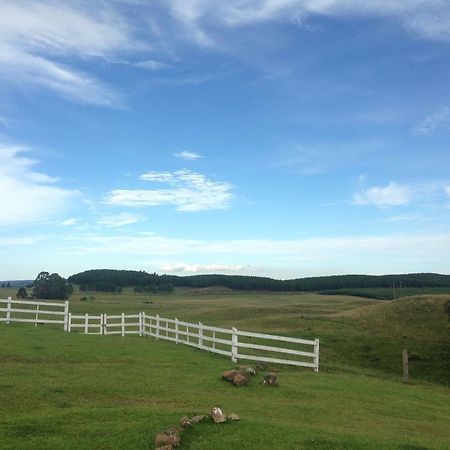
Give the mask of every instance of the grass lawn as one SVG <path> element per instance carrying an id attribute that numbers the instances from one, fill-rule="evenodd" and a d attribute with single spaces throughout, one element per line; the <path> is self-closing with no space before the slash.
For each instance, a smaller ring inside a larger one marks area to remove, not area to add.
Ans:
<path id="1" fill-rule="evenodd" d="M 264 372 L 252 379 L 248 387 L 236 388 L 221 380 L 221 372 L 233 366 L 228 359 L 184 346 L 148 338 L 68 334 L 57 328 L 16 324 L 0 325 L 0 449 L 152 449 L 155 434 L 178 421 L 181 416 L 206 413 L 215 405 L 241 416 L 241 422 L 218 425 L 200 423 L 184 435 L 181 449 L 390 449 L 409 450 L 450 448 L 449 323 L 445 307 L 449 296 L 421 297 L 391 302 L 382 302 L 352 297 L 308 294 L 194 293 L 187 291 L 168 296 L 133 295 L 130 291 L 120 294 L 76 293 L 71 303 L 71 312 L 135 312 L 140 311 L 209 324 L 309 338 L 321 338 L 321 371 L 317 374 L 308 369 L 280 368 L 278 388 L 268 388 L 260 385 Z M 414 357 L 410 365 L 411 385 L 401 384 L 401 350 L 405 346 Z"/>

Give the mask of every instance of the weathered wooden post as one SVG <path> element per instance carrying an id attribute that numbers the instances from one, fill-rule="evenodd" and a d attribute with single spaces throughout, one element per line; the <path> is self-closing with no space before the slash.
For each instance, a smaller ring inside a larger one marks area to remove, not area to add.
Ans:
<path id="1" fill-rule="evenodd" d="M 37 327 L 38 322 L 38 318 L 39 314 L 40 305 L 37 305 L 36 310 L 35 321 L 35 325 L 33 326 Z"/>
<path id="2" fill-rule="evenodd" d="M 199 322 L 199 329 L 198 336 L 199 334 L 198 340 L 198 344 L 199 348 L 203 347 L 203 326 L 201 322 Z"/>
<path id="3" fill-rule="evenodd" d="M 232 339 L 231 358 L 232 362 L 235 363 L 237 362 L 237 357 L 238 349 L 237 344 L 238 346 L 238 331 L 234 326 L 232 329 Z"/>
<path id="4" fill-rule="evenodd" d="M 89 317 L 87 312 L 85 315 L 84 328 L 85 334 L 88 334 L 89 332 Z"/>
<path id="5" fill-rule="evenodd" d="M 65 301 L 64 310 L 64 331 L 67 332 L 68 328 L 68 323 L 69 305 L 69 301 L 67 300 Z"/>
<path id="6" fill-rule="evenodd" d="M 141 338 L 144 334 L 144 320 L 145 314 L 144 312 L 140 312 L 139 315 L 139 335 Z"/>
<path id="7" fill-rule="evenodd" d="M 160 328 L 159 330 L 160 324 L 160 319 L 158 313 L 156 316 L 156 339 L 159 339 L 159 335 L 160 333 L 159 334 Z"/>
<path id="8" fill-rule="evenodd" d="M 175 343 L 178 344 L 179 342 L 179 332 L 178 334 L 179 328 L 178 320 L 179 319 L 175 318 Z"/>
<path id="9" fill-rule="evenodd" d="M 72 324 L 72 313 L 69 312 L 68 319 L 68 330 L 66 330 L 70 333 L 71 332 Z"/>
<path id="10" fill-rule="evenodd" d="M 7 300 L 7 304 L 6 319 L 6 324 L 8 324 L 10 323 L 11 313 L 11 305 L 12 297 L 8 297 Z"/>
<path id="11" fill-rule="evenodd" d="M 125 335 L 125 315 L 123 312 L 121 315 L 121 334 L 123 338 Z"/>
<path id="12" fill-rule="evenodd" d="M 404 383 L 408 383 L 409 381 L 409 376 L 408 357 L 408 353 L 407 349 L 403 349 L 402 353 L 403 369 L 403 381 Z"/>
<path id="13" fill-rule="evenodd" d="M 319 355 L 320 343 L 319 339 L 315 339 L 314 344 L 314 365 L 315 365 L 314 369 L 317 374 L 319 371 Z"/>

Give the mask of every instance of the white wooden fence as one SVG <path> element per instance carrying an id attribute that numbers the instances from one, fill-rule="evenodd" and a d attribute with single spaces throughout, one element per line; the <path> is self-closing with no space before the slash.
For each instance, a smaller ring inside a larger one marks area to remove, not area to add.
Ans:
<path id="1" fill-rule="evenodd" d="M 80 331 L 86 334 L 118 334 L 124 336 L 130 334 L 145 336 L 171 341 L 177 344 L 184 344 L 206 351 L 231 357 L 232 361 L 236 362 L 240 359 L 307 367 L 312 368 L 318 373 L 319 367 L 319 340 L 309 340 L 243 331 L 234 328 L 228 329 L 187 322 L 176 319 L 163 318 L 158 315 L 154 316 L 142 312 L 138 314 L 104 315 L 76 315 L 69 313 L 68 318 L 68 332 Z M 290 345 L 290 348 L 280 347 L 273 343 L 281 343 Z M 280 354 L 285 357 L 274 357 L 273 353 Z M 286 359 L 285 355 L 289 355 L 290 359 Z"/>
<path id="2" fill-rule="evenodd" d="M 36 326 L 39 324 L 54 324 L 63 325 L 65 332 L 68 328 L 69 302 L 48 302 L 24 300 L 15 300 L 10 297 L 7 299 L 0 299 L 0 322 L 5 322 L 8 324 L 11 322 L 19 322 L 32 323 Z"/>
<path id="3" fill-rule="evenodd" d="M 234 363 L 240 360 L 246 360 L 306 367 L 319 371 L 319 339 L 308 340 L 282 336 L 244 331 L 233 328 L 229 329 L 204 325 L 200 323 L 195 323 L 149 315 L 145 313 L 111 315 L 105 314 L 91 315 L 93 314 L 76 315 L 69 312 L 69 302 L 41 302 L 26 300 L 13 300 L 9 298 L 5 300 L 0 299 L 0 322 L 25 322 L 37 324 L 54 324 L 63 325 L 65 331 L 72 332 L 81 332 L 85 334 L 110 335 L 114 334 L 123 336 L 132 334 L 171 341 L 177 344 L 184 344 L 203 350 L 230 357 Z"/>

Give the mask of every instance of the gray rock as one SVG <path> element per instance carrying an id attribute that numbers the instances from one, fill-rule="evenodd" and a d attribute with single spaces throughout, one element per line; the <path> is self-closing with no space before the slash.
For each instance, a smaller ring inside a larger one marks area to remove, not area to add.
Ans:
<path id="1" fill-rule="evenodd" d="M 278 385 L 277 380 L 277 376 L 274 374 L 272 373 L 265 376 L 262 382 L 263 385 L 272 386 L 276 386 Z"/>
<path id="2" fill-rule="evenodd" d="M 213 408 L 209 415 L 213 419 L 215 423 L 222 423 L 226 421 L 226 419 L 222 411 L 219 407 L 217 407 L 217 406 Z"/>

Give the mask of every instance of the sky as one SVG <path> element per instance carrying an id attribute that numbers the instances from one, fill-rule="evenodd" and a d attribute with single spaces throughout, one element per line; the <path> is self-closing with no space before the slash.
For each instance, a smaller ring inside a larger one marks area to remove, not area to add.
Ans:
<path id="1" fill-rule="evenodd" d="M 0 279 L 34 279 L 40 271 L 57 272 L 63 276 L 94 268 L 130 269 L 179 275 L 205 273 L 247 274 L 285 278 L 353 273 L 378 274 L 416 272 L 450 273 L 450 3 L 446 0 L 227 0 L 41 0 L 0 0 Z"/>

